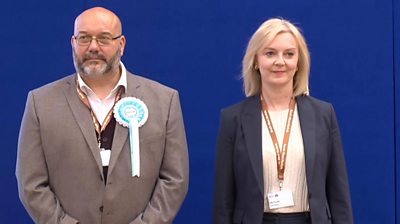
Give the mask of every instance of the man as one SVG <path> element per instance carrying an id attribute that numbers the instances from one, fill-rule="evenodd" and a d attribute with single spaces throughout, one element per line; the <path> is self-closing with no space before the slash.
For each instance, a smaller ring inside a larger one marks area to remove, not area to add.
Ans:
<path id="1" fill-rule="evenodd" d="M 120 61 L 123 54 L 126 41 L 119 18 L 112 12 L 103 8 L 97 7 L 86 10 L 76 18 L 71 42 L 76 73 L 32 91 L 29 93 L 20 131 L 16 172 L 20 197 L 22 202 L 32 218 L 36 223 L 97 224 L 129 224 L 147 223 L 151 224 L 172 223 L 184 199 L 188 189 L 188 154 L 182 114 L 177 91 L 145 78 L 129 73 Z"/>

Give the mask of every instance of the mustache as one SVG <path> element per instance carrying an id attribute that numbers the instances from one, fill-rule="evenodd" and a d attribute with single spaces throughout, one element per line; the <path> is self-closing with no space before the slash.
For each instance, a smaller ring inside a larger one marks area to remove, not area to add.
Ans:
<path id="1" fill-rule="evenodd" d="M 106 58 L 104 56 L 97 53 L 95 53 L 89 52 L 85 54 L 82 59 L 83 62 L 88 61 L 86 60 L 97 59 L 102 60 L 106 62 Z"/>

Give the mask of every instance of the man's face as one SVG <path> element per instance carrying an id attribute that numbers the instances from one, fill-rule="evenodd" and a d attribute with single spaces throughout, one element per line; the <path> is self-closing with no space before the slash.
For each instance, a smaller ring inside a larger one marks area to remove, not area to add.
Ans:
<path id="1" fill-rule="evenodd" d="M 77 72 L 82 75 L 87 76 L 99 76 L 107 74 L 118 69 L 121 56 L 121 50 L 119 46 L 114 53 L 108 57 L 107 57 L 105 53 L 101 51 L 82 51 L 80 46 L 77 48 L 73 47 L 73 55 L 74 65 Z M 94 42 L 96 41 L 91 41 Z"/>
<path id="2" fill-rule="evenodd" d="M 115 18 L 107 14 L 91 13 L 86 13 L 77 18 L 75 25 L 74 35 L 71 40 L 74 64 L 76 71 L 83 76 L 100 76 L 108 74 L 112 74 L 118 70 L 121 57 L 124 48 L 125 42 L 124 36 L 120 36 L 121 32 L 116 23 Z"/>

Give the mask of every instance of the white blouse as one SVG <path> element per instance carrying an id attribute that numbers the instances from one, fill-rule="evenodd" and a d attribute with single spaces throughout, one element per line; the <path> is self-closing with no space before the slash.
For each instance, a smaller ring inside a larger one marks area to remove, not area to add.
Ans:
<path id="1" fill-rule="evenodd" d="M 275 149 L 263 115 L 261 115 L 262 119 L 262 146 L 263 166 L 264 188 L 264 212 L 281 213 L 302 212 L 309 211 L 308 194 L 306 179 L 304 148 L 298 113 L 296 106 L 289 140 L 283 184 L 282 190 L 290 190 L 293 195 L 294 206 L 274 209 L 270 210 L 267 195 L 272 192 L 278 192 L 280 189 L 277 174 L 277 165 Z M 287 119 L 288 109 L 280 111 L 269 111 L 273 126 L 279 143 L 279 147 L 281 148 Z"/>

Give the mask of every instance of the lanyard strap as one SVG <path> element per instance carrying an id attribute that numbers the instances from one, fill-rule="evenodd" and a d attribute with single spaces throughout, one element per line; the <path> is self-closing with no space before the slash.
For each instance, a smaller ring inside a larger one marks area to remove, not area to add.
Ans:
<path id="1" fill-rule="evenodd" d="M 81 100 L 89 109 L 92 117 L 92 121 L 95 127 L 95 129 L 98 134 L 98 143 L 100 148 L 101 142 L 101 133 L 105 130 L 111 119 L 113 113 L 113 109 L 116 103 L 117 102 L 121 99 L 122 91 L 123 88 L 119 87 L 118 86 L 118 91 L 115 97 L 114 103 L 112 107 L 105 118 L 103 124 L 100 124 L 100 123 L 97 118 L 92 109 L 87 96 L 79 87 L 79 84 L 77 80 L 77 92 Z"/>
<path id="2" fill-rule="evenodd" d="M 289 111 L 287 117 L 284 136 L 282 146 L 282 150 L 280 150 L 280 148 L 275 131 L 273 127 L 272 120 L 268 112 L 268 108 L 266 103 L 262 95 L 261 93 L 261 96 L 262 110 L 268 129 L 268 130 L 272 139 L 276 154 L 278 177 L 278 178 L 281 184 L 284 179 L 284 175 L 286 162 L 286 158 L 288 149 L 288 145 L 293 118 L 294 111 L 296 103 L 295 99 L 293 97 L 290 101 L 289 107 Z"/>

